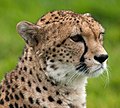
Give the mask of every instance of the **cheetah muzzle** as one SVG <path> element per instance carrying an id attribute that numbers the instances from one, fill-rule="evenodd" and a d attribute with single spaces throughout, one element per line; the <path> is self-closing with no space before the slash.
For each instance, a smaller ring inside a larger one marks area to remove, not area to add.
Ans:
<path id="1" fill-rule="evenodd" d="M 6 75 L 4 80 L 2 82 L 0 88 L 0 108 L 86 108 L 86 99 L 85 86 L 87 82 L 87 78 L 97 76 L 104 72 L 103 71 L 107 69 L 107 64 L 106 64 L 108 56 L 103 46 L 103 38 L 104 30 L 102 26 L 96 21 L 92 18 L 90 14 L 77 14 L 71 11 L 53 11 L 55 12 L 50 12 L 39 19 L 36 25 L 26 21 L 23 21 L 17 24 L 17 30 L 20 35 L 25 41 L 26 43 L 23 54 L 18 63 L 15 69 Z"/>

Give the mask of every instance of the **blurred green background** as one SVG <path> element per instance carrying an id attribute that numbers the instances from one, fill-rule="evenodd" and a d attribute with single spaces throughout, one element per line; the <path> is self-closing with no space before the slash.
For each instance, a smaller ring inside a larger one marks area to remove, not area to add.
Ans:
<path id="1" fill-rule="evenodd" d="M 71 10 L 78 13 L 91 13 L 93 17 L 99 21 L 104 27 L 106 30 L 105 39 L 105 47 L 109 53 L 109 57 L 108 66 L 110 78 L 108 84 L 106 80 L 107 78 L 106 74 L 99 76 L 101 77 L 89 79 L 87 89 L 87 107 L 90 108 L 120 108 L 120 55 L 120 0 L 0 0 L 0 80 L 2 79 L 5 73 L 13 69 L 18 61 L 18 57 L 21 55 L 23 47 L 24 47 L 24 42 L 17 33 L 16 30 L 16 25 L 19 21 L 24 20 L 30 21 L 31 22 L 35 22 L 44 14 L 45 14 L 50 11 L 55 10 Z"/>

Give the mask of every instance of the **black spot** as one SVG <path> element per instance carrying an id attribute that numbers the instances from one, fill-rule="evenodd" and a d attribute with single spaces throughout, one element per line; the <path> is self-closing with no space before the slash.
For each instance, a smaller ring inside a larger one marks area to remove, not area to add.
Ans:
<path id="1" fill-rule="evenodd" d="M 39 68 L 40 71 L 42 71 L 42 68 Z"/>
<path id="2" fill-rule="evenodd" d="M 10 89 L 10 85 L 8 83 L 7 88 Z"/>
<path id="3" fill-rule="evenodd" d="M 39 87 L 36 87 L 36 91 L 40 93 L 41 93 L 41 91 Z"/>
<path id="4" fill-rule="evenodd" d="M 62 102 L 60 99 L 58 100 L 57 101 L 58 104 L 62 104 Z"/>
<path id="5" fill-rule="evenodd" d="M 48 21 L 44 24 L 49 24 L 51 22 Z"/>
<path id="6" fill-rule="evenodd" d="M 30 69 L 29 73 L 32 75 L 32 70 Z"/>
<path id="7" fill-rule="evenodd" d="M 69 60 L 66 60 L 66 62 L 69 62 Z"/>
<path id="8" fill-rule="evenodd" d="M 56 95 L 59 95 L 59 93 L 60 92 L 56 91 Z"/>
<path id="9" fill-rule="evenodd" d="M 57 86 L 57 84 L 53 82 L 51 82 L 52 87 L 53 86 Z"/>
<path id="10" fill-rule="evenodd" d="M 13 108 L 15 107 L 11 104 L 9 104 L 9 108 Z"/>
<path id="11" fill-rule="evenodd" d="M 50 46 L 48 49 L 51 50 Z"/>
<path id="12" fill-rule="evenodd" d="M 57 69 L 56 64 L 55 66 L 54 64 L 49 67 L 55 70 Z"/>
<path id="13" fill-rule="evenodd" d="M 66 90 L 65 95 L 69 95 L 71 93 L 67 91 Z"/>
<path id="14" fill-rule="evenodd" d="M 30 97 L 28 98 L 30 103 L 33 104 L 34 102 L 32 97 Z"/>
<path id="15" fill-rule="evenodd" d="M 10 80 L 10 83 L 13 83 L 12 77 Z"/>
<path id="16" fill-rule="evenodd" d="M 15 92 L 15 90 L 12 86 L 12 92 Z"/>
<path id="17" fill-rule="evenodd" d="M 73 19 L 76 21 L 76 18 Z"/>
<path id="18" fill-rule="evenodd" d="M 77 23 L 79 23 L 79 20 L 77 20 Z"/>
<path id="19" fill-rule="evenodd" d="M 44 18 L 43 18 L 39 21 L 44 21 L 46 19 Z"/>
<path id="20" fill-rule="evenodd" d="M 28 86 L 31 87 L 31 83 L 32 82 L 28 81 Z"/>
<path id="21" fill-rule="evenodd" d="M 35 70 L 35 66 L 33 66 L 33 70 Z"/>
<path id="22" fill-rule="evenodd" d="M 62 53 L 58 54 L 61 56 L 64 54 Z"/>
<path id="23" fill-rule="evenodd" d="M 70 74 L 66 73 L 68 74 L 65 74 L 65 78 L 66 77 Z"/>
<path id="24" fill-rule="evenodd" d="M 19 108 L 18 104 L 15 102 L 15 108 Z"/>
<path id="25" fill-rule="evenodd" d="M 66 56 L 69 56 L 69 53 L 67 53 Z"/>
<path id="26" fill-rule="evenodd" d="M 45 66 L 43 69 L 44 70 L 46 70 Z"/>
<path id="27" fill-rule="evenodd" d="M 26 71 L 27 71 L 27 67 L 25 65 L 23 69 Z"/>
<path id="28" fill-rule="evenodd" d="M 32 57 L 29 57 L 29 61 L 32 61 Z"/>
<path id="29" fill-rule="evenodd" d="M 6 89 L 5 93 L 6 91 L 6 95 L 9 95 L 9 93 Z"/>
<path id="30" fill-rule="evenodd" d="M 15 99 L 18 100 L 19 100 L 19 97 L 16 93 L 15 95 Z"/>
<path id="31" fill-rule="evenodd" d="M 21 76 L 21 72 L 22 68 L 21 67 L 19 73 Z"/>
<path id="32" fill-rule="evenodd" d="M 10 95 L 10 99 L 12 100 L 13 99 L 13 95 L 11 93 Z"/>
<path id="33" fill-rule="evenodd" d="M 24 108 L 28 108 L 27 107 L 24 103 L 23 106 Z"/>
<path id="34" fill-rule="evenodd" d="M 58 61 L 62 62 L 64 60 L 60 59 Z"/>
<path id="35" fill-rule="evenodd" d="M 49 95 L 48 100 L 51 102 L 55 101 L 54 100 L 51 95 L 50 97 Z"/>
<path id="36" fill-rule="evenodd" d="M 38 98 L 36 101 L 36 104 L 40 105 Z"/>
<path id="37" fill-rule="evenodd" d="M 58 49 L 57 53 L 61 52 L 59 51 Z"/>
<path id="38" fill-rule="evenodd" d="M 44 53 L 48 54 L 48 51 L 47 51 Z"/>
<path id="39" fill-rule="evenodd" d="M 58 19 L 58 17 L 55 17 L 55 19 Z"/>
<path id="40" fill-rule="evenodd" d="M 21 77 L 21 81 L 25 82 L 25 81 L 24 77 Z"/>
<path id="41" fill-rule="evenodd" d="M 51 58 L 50 62 L 54 62 L 53 58 L 52 60 Z"/>
<path id="42" fill-rule="evenodd" d="M 44 61 L 44 64 L 46 64 L 46 61 Z"/>
<path id="43" fill-rule="evenodd" d="M 28 107 L 28 108 L 32 108 L 29 104 Z"/>
<path id="44" fill-rule="evenodd" d="M 8 94 L 7 96 L 6 94 L 5 99 L 8 103 L 9 99 Z"/>
<path id="45" fill-rule="evenodd" d="M 80 28 L 80 32 L 82 32 L 82 28 Z"/>
<path id="46" fill-rule="evenodd" d="M 47 82 L 50 82 L 49 78 L 48 80 L 47 78 Z"/>
<path id="47" fill-rule="evenodd" d="M 43 103 L 45 100 L 43 97 L 42 99 Z"/>
<path id="48" fill-rule="evenodd" d="M 48 90 L 47 87 L 43 86 L 43 89 L 47 91 Z"/>
<path id="49" fill-rule="evenodd" d="M 60 44 L 58 44 L 57 47 L 60 47 Z"/>
<path id="50" fill-rule="evenodd" d="M 53 48 L 53 52 L 57 51 L 55 50 L 57 49 Z"/>
<path id="51" fill-rule="evenodd" d="M 8 82 L 8 80 L 5 80 L 6 85 L 10 84 Z"/>
<path id="52" fill-rule="evenodd" d="M 24 60 L 22 58 L 21 62 L 24 63 Z"/>
<path id="53" fill-rule="evenodd" d="M 49 60 L 51 58 L 49 56 L 45 59 Z"/>
<path id="54" fill-rule="evenodd" d="M 26 55 L 25 60 L 27 60 L 27 56 Z"/>
<path id="55" fill-rule="evenodd" d="M 2 98 L 0 101 L 1 106 L 2 105 L 4 105 L 4 100 Z"/>
<path id="56" fill-rule="evenodd" d="M 60 24 L 63 24 L 63 22 L 60 22 Z"/>
<path id="57" fill-rule="evenodd" d="M 56 57 L 56 54 L 53 54 L 52 57 Z"/>
<path id="58" fill-rule="evenodd" d="M 24 99 L 24 96 L 22 92 L 20 91 L 19 93 L 22 99 Z"/>

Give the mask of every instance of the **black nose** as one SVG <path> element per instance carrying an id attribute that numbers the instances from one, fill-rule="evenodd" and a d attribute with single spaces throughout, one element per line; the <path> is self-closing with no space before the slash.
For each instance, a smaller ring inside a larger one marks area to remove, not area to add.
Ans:
<path id="1" fill-rule="evenodd" d="M 94 59 L 101 63 L 103 63 L 108 57 L 108 55 L 102 54 L 98 56 L 94 56 Z"/>

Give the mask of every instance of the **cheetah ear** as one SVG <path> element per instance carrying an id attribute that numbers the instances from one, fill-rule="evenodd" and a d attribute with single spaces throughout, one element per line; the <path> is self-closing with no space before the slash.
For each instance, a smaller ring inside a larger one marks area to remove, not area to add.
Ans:
<path id="1" fill-rule="evenodd" d="M 38 40 L 38 32 L 40 28 L 40 26 L 38 26 L 29 22 L 25 21 L 21 21 L 23 22 L 19 22 L 17 25 L 17 27 L 16 27 L 18 32 L 26 42 L 28 45 L 33 46 L 37 45 L 39 41 Z"/>

